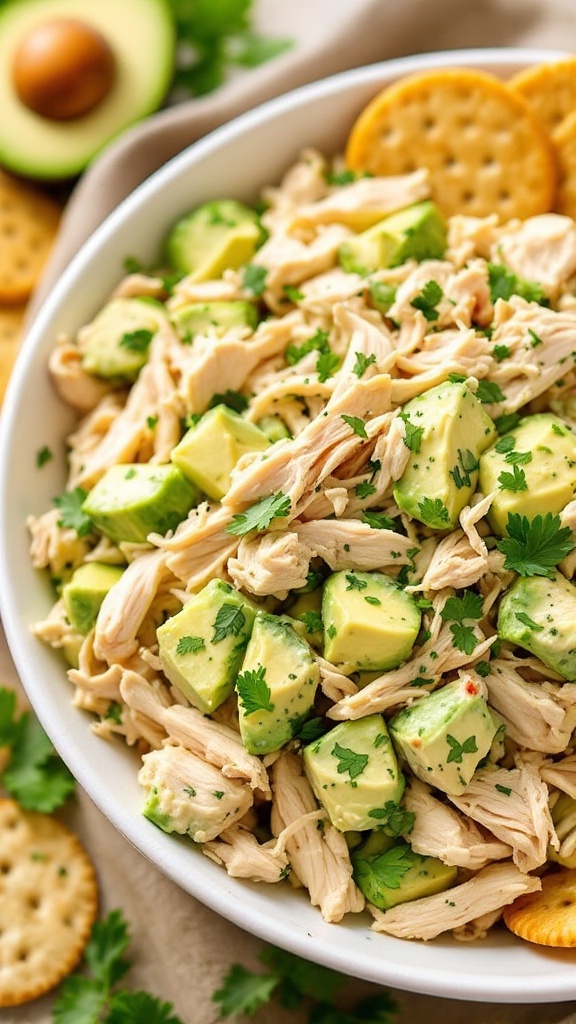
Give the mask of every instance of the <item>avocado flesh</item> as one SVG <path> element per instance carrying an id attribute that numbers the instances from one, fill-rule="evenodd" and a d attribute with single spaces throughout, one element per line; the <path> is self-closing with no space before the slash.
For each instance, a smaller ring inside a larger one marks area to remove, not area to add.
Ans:
<path id="1" fill-rule="evenodd" d="M 446 865 L 436 858 L 415 853 L 405 841 L 400 840 L 382 852 L 368 855 L 362 847 L 351 852 L 354 880 L 368 901 L 384 911 L 397 905 L 440 893 L 452 887 L 457 882 L 457 868 Z M 390 876 L 395 879 L 395 884 L 390 883 Z"/>
<path id="2" fill-rule="evenodd" d="M 548 667 L 554 670 L 567 680 L 576 681 L 576 587 L 559 573 L 553 579 L 537 576 L 518 578 L 501 600 L 498 615 L 498 636 L 531 652 Z"/>
<path id="3" fill-rule="evenodd" d="M 249 600 L 243 597 L 228 584 L 220 580 L 213 580 L 197 594 L 175 615 L 166 620 L 157 630 L 160 662 L 166 676 L 192 704 L 205 714 L 210 714 L 225 701 L 232 691 L 252 628 L 257 608 Z"/>
<path id="4" fill-rule="evenodd" d="M 115 465 L 108 470 L 89 493 L 81 508 L 92 520 L 96 527 L 116 543 L 124 542 L 144 543 L 151 532 L 163 534 L 175 528 L 186 516 L 198 499 L 198 492 L 176 466 L 140 463 Z"/>
<path id="5" fill-rule="evenodd" d="M 122 575 L 124 570 L 117 566 L 92 561 L 78 567 L 67 584 L 63 587 L 62 596 L 67 617 L 71 625 L 83 635 L 88 634 L 95 624 L 102 603 L 105 597 Z"/>
<path id="6" fill-rule="evenodd" d="M 322 628 L 314 629 L 315 619 L 307 619 L 308 616 L 321 617 L 322 609 L 322 588 L 318 589 L 310 592 L 298 595 L 294 603 L 290 607 L 287 614 L 293 619 L 303 624 L 305 628 L 305 636 L 309 643 L 315 648 L 322 649 L 324 636 Z"/>
<path id="7" fill-rule="evenodd" d="M 324 624 L 324 657 L 346 675 L 359 670 L 376 670 L 385 671 L 397 667 L 409 657 L 420 628 L 421 613 L 412 597 L 404 592 L 394 580 L 382 573 L 341 571 L 331 575 L 325 582 L 322 606 L 322 616 Z"/>
<path id="8" fill-rule="evenodd" d="M 492 446 L 482 454 L 480 461 L 479 486 L 484 495 L 496 491 L 487 519 L 493 531 L 501 537 L 507 533 L 508 515 L 516 513 L 533 520 L 536 515 L 557 514 L 571 501 L 576 493 L 576 437 L 564 421 L 552 414 L 543 413 L 524 417 L 514 429 L 503 435 L 498 443 L 499 447 L 504 438 L 514 438 L 514 446 L 509 453 L 499 452 Z M 514 468 L 512 461 L 515 453 L 521 455 L 529 452 L 530 461 L 519 463 L 527 485 L 527 489 L 515 491 L 504 488 L 498 478 L 504 472 L 512 472 Z"/>
<path id="9" fill-rule="evenodd" d="M 473 681 L 462 677 L 406 707 L 393 717 L 389 724 L 391 737 L 398 754 L 402 756 L 418 778 L 450 795 L 457 795 L 468 785 L 480 761 L 488 754 L 498 727 L 491 715 L 484 698 Z"/>
<path id="10" fill-rule="evenodd" d="M 572 869 L 576 868 L 576 844 L 574 840 L 576 833 L 576 800 L 567 794 L 561 793 L 553 806 L 551 813 L 556 833 L 561 843 L 560 851 L 558 851 L 549 846 L 547 853 L 549 859 L 567 868 Z M 569 840 L 565 846 L 565 839 Z"/>
<path id="11" fill-rule="evenodd" d="M 289 623 L 277 616 L 259 612 L 256 618 L 241 670 L 241 675 L 264 671 L 264 681 L 270 692 L 269 702 L 271 709 L 261 708 L 252 711 L 244 707 L 242 694 L 243 690 L 242 679 L 237 682 L 239 697 L 239 718 L 240 732 L 243 744 L 251 754 L 264 754 L 276 750 L 292 739 L 312 709 L 319 680 L 319 668 L 309 646 Z"/>
<path id="12" fill-rule="evenodd" d="M 426 200 L 390 215 L 357 236 L 343 243 L 339 251 L 339 261 L 344 270 L 365 275 L 380 269 L 393 268 L 413 259 L 419 262 L 428 259 L 441 259 L 445 253 L 447 242 L 446 225 L 437 207 L 433 202 Z"/>
<path id="13" fill-rule="evenodd" d="M 221 277 L 224 271 L 229 268 L 236 269 L 250 261 L 263 237 L 257 214 L 243 204 L 231 198 L 207 202 L 178 220 L 171 230 L 165 242 L 165 252 L 170 266 L 186 274 L 191 281 L 197 282 Z"/>
<path id="14" fill-rule="evenodd" d="M 410 400 L 404 407 L 402 415 L 414 428 L 423 428 L 423 433 L 411 441 L 413 446 L 405 470 L 393 489 L 394 497 L 399 507 L 426 525 L 439 530 L 455 529 L 460 513 L 469 502 L 476 488 L 480 455 L 497 437 L 496 429 L 481 404 L 464 383 L 445 382 Z"/>
<path id="15" fill-rule="evenodd" d="M 153 336 L 167 319 L 162 304 L 147 299 L 133 298 L 117 298 L 106 304 L 90 323 L 81 328 L 78 334 L 78 346 L 82 355 L 82 365 L 85 372 L 108 379 L 116 378 L 133 382 L 148 358 L 149 346 Z"/>
<path id="16" fill-rule="evenodd" d="M 258 421 L 257 425 L 266 435 L 272 444 L 277 441 L 291 438 L 291 434 L 284 422 L 279 416 L 270 415 L 264 417 Z"/>
<path id="17" fill-rule="evenodd" d="M 173 74 L 175 43 L 175 27 L 168 4 L 163 0 L 103 0 L 91 4 L 83 0 L 28 0 L 24 2 L 0 5 L 0 162 L 5 168 L 28 177 L 48 180 L 76 176 L 102 148 L 126 128 L 156 110 L 161 104 Z M 41 117 L 23 105 L 17 96 L 12 81 L 12 67 L 14 54 L 22 38 L 40 23 L 61 18 L 77 19 L 96 29 L 105 37 L 117 59 L 117 72 L 110 92 L 91 112 L 70 121 L 56 121 Z"/>
<path id="18" fill-rule="evenodd" d="M 383 716 L 376 714 L 364 718 L 341 723 L 319 739 L 304 748 L 303 755 L 306 774 L 317 798 L 326 810 L 333 825 L 341 831 L 374 829 L 384 817 L 386 805 L 399 804 L 404 788 L 404 778 L 399 770 L 396 756 Z"/>
<path id="19" fill-rule="evenodd" d="M 221 338 L 232 327 L 247 327 L 253 330 L 257 327 L 258 317 L 256 308 L 252 303 L 242 300 L 232 300 L 201 303 L 196 303 L 184 306 L 171 314 L 170 318 L 178 333 L 187 344 L 191 343 L 196 335 L 209 335 Z"/>
<path id="20" fill-rule="evenodd" d="M 270 441 L 264 432 L 226 406 L 221 404 L 206 412 L 196 425 L 189 429 L 177 446 L 171 451 L 171 460 L 189 480 L 211 498 L 221 501 L 230 486 L 232 469 L 244 454 L 264 450 L 270 446 Z"/>

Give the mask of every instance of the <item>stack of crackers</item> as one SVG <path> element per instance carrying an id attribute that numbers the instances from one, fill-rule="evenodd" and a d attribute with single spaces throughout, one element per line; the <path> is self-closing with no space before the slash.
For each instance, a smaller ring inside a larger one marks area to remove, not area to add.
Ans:
<path id="1" fill-rule="evenodd" d="M 346 151 L 346 164 L 350 169 L 377 174 L 406 174 L 420 167 L 429 169 L 432 195 L 446 217 L 458 214 L 482 217 L 496 213 L 503 222 L 553 211 L 576 218 L 576 57 L 555 63 L 532 66 L 505 83 L 488 73 L 466 68 L 450 68 L 427 71 L 404 78 L 381 91 L 365 108 L 352 129 Z"/>
<path id="2" fill-rule="evenodd" d="M 57 232 L 61 211 L 59 204 L 38 188 L 0 171 L 0 404 L 21 341 L 26 305 L 36 286 Z"/>

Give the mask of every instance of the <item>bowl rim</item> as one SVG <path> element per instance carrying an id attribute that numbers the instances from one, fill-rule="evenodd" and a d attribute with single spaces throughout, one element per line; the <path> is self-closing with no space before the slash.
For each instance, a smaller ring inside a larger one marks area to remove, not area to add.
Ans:
<path id="1" fill-rule="evenodd" d="M 26 375 L 53 316 L 97 254 L 103 242 L 117 232 L 159 189 L 165 189 L 188 163 L 194 164 L 245 132 L 315 100 L 336 93 L 347 83 L 380 85 L 412 72 L 444 66 L 481 66 L 488 70 L 504 65 L 522 66 L 568 57 L 567 50 L 531 48 L 488 48 L 447 51 L 399 58 L 345 71 L 306 85 L 268 101 L 221 126 L 179 153 L 141 184 L 97 228 L 69 264 L 39 310 L 29 330 L 7 389 L 0 430 L 0 579 L 9 582 L 0 586 L 0 613 L 14 662 L 39 720 L 57 747 L 56 734 L 48 699 L 30 681 L 32 665 L 22 638 L 22 625 L 10 602 L 10 544 L 6 526 L 9 492 L 7 468 L 10 436 L 16 437 L 18 409 L 23 398 Z M 479 978 L 478 974 L 450 968 L 449 944 L 446 948 L 447 971 L 418 964 L 418 955 L 411 955 L 421 944 L 408 943 L 405 963 L 388 966 L 384 956 L 377 971 L 370 965 L 364 967 L 358 954 L 351 963 L 344 950 L 319 948 L 317 935 L 294 927 L 289 935 L 274 915 L 241 900 L 231 900 L 239 886 L 218 867 L 218 872 L 235 885 L 222 884 L 215 893 L 208 893 L 185 869 L 183 858 L 176 856 L 163 863 L 166 841 L 174 842 L 174 838 L 154 829 L 144 834 L 140 820 L 128 819 L 119 802 L 109 806 L 110 789 L 101 782 L 86 751 L 74 748 L 61 750 L 61 755 L 82 787 L 118 831 L 179 886 L 226 919 L 266 941 L 356 977 L 410 991 L 457 999 L 510 1002 L 559 1002 L 576 998 L 576 960 L 567 960 L 567 974 L 546 979 L 546 972 Z"/>

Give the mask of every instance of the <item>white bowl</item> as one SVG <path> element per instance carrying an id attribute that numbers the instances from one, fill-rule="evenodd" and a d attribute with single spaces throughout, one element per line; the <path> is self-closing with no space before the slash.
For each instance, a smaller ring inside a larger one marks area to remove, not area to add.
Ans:
<path id="1" fill-rule="evenodd" d="M 25 342 L 6 396 L 0 440 L 0 608 L 11 651 L 30 699 L 52 741 L 86 791 L 119 831 L 178 885 L 234 923 L 272 943 L 357 977 L 409 990 L 450 997 L 499 1002 L 549 1002 L 576 998 L 576 951 L 557 951 L 523 943 L 502 931 L 493 931 L 485 940 L 468 945 L 444 936 L 428 944 L 403 941 L 371 932 L 368 915 L 350 915 L 344 924 L 328 926 L 303 894 L 284 887 L 256 885 L 231 879 L 188 841 L 164 834 L 141 815 L 142 792 L 137 782 L 135 755 L 119 743 L 107 744 L 88 731 L 88 717 L 71 706 L 71 691 L 60 656 L 32 636 L 29 626 L 46 616 L 53 599 L 48 581 L 30 567 L 25 517 L 45 511 L 65 484 L 63 455 L 38 470 L 35 465 L 36 452 L 44 445 L 62 453 L 62 440 L 74 420 L 50 387 L 46 366 L 56 333 L 73 331 L 94 314 L 123 273 L 123 258 L 130 254 L 151 262 L 169 224 L 203 200 L 229 195 L 244 200 L 254 199 L 263 185 L 276 182 L 304 146 L 314 146 L 328 153 L 338 152 L 357 113 L 383 85 L 409 72 L 444 65 L 469 65 L 508 76 L 526 65 L 558 58 L 562 54 L 530 50 L 471 50 L 401 59 L 348 72 L 303 88 L 264 105 L 220 129 L 181 154 L 140 187 L 99 228 L 65 272 L 42 309 Z"/>

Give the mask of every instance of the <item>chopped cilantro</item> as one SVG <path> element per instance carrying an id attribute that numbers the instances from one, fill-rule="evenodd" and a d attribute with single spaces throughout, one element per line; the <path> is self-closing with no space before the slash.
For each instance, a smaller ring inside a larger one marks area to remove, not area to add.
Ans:
<path id="1" fill-rule="evenodd" d="M 574 548 L 574 538 L 569 527 L 562 527 L 560 516 L 548 513 L 544 516 L 538 515 L 531 520 L 516 513 L 508 513 L 507 536 L 497 543 L 497 548 L 506 556 L 503 569 L 509 569 L 523 576 L 542 575 L 552 578 L 554 567 Z"/>
<path id="2" fill-rule="evenodd" d="M 176 648 L 176 654 L 181 655 L 196 653 L 205 649 L 205 642 L 203 638 L 198 636 L 187 635 L 179 638 Z"/>
<path id="3" fill-rule="evenodd" d="M 274 710 L 274 704 L 271 700 L 271 691 L 265 680 L 266 668 L 260 664 L 256 670 L 246 670 L 237 676 L 236 687 L 239 695 L 240 703 L 244 710 L 245 716 L 249 715 L 261 710 L 270 712 Z"/>
<path id="4" fill-rule="evenodd" d="M 450 476 L 452 477 L 457 488 L 468 487 L 472 486 L 470 474 L 479 468 L 479 463 L 473 453 L 468 449 L 462 450 L 458 448 L 457 453 L 458 460 L 455 467 L 450 470 Z"/>
<path id="5" fill-rule="evenodd" d="M 82 505 L 87 496 L 88 491 L 76 486 L 73 490 L 65 492 L 53 499 L 55 505 L 61 513 L 57 525 L 75 530 L 79 539 L 88 535 L 94 530 L 92 520 L 82 511 Z"/>
<path id="6" fill-rule="evenodd" d="M 538 624 L 532 619 L 531 619 L 527 613 L 521 611 L 515 613 L 516 618 L 521 622 L 532 630 L 537 631 L 542 631 L 544 627 Z"/>
<path id="7" fill-rule="evenodd" d="M 261 499 L 241 513 L 235 514 L 226 528 L 227 533 L 242 536 L 254 530 L 263 531 L 268 528 L 273 519 L 287 516 L 291 509 L 291 500 L 280 491 L 277 493 Z"/>
<path id="8" fill-rule="evenodd" d="M 346 589 L 348 591 L 356 589 L 360 591 L 366 588 L 368 584 L 366 580 L 360 579 L 352 573 L 346 573 L 346 579 L 349 584 Z"/>
<path id="9" fill-rule="evenodd" d="M 226 406 L 239 414 L 245 411 L 248 407 L 248 400 L 245 395 L 238 391 L 228 389 L 223 393 L 218 393 L 214 394 L 210 402 L 209 409 L 222 404 Z"/>
<path id="10" fill-rule="evenodd" d="M 413 424 L 410 420 L 408 414 L 400 411 L 399 415 L 404 423 L 404 432 L 403 441 L 406 447 L 411 451 L 417 454 L 420 453 L 421 441 L 424 431 L 424 427 L 419 427 Z"/>
<path id="11" fill-rule="evenodd" d="M 353 780 L 363 772 L 368 762 L 369 758 L 367 754 L 361 754 L 356 752 L 349 748 L 346 748 L 336 743 L 330 753 L 338 760 L 337 771 L 339 774 L 348 773 L 351 781 Z"/>
<path id="12" fill-rule="evenodd" d="M 214 632 L 212 639 L 212 643 L 219 643 L 229 636 L 239 636 L 246 622 L 245 614 L 241 608 L 233 604 L 228 604 L 224 603 L 218 611 L 215 620 L 213 624 Z"/>
<path id="13" fill-rule="evenodd" d="M 513 435 L 507 435 L 500 438 L 494 447 L 494 450 L 500 454 L 510 453 L 515 448 L 515 439 Z"/>
<path id="14" fill-rule="evenodd" d="M 504 401 L 506 397 L 500 388 L 498 384 L 484 379 L 479 381 L 476 392 L 476 396 L 481 403 L 485 404 L 496 403 Z"/>
<path id="15" fill-rule="evenodd" d="M 426 497 L 418 505 L 419 511 L 426 524 L 434 527 L 435 525 L 438 529 L 442 529 L 451 524 L 448 510 L 440 498 L 433 499 Z"/>
<path id="16" fill-rule="evenodd" d="M 482 596 L 467 589 L 460 597 L 453 596 L 447 599 L 440 613 L 443 620 L 452 623 L 450 629 L 453 639 L 453 645 L 458 649 L 469 655 L 473 653 L 477 642 L 472 626 L 465 624 L 471 620 L 480 620 L 483 614 L 482 604 L 483 606 Z"/>
<path id="17" fill-rule="evenodd" d="M 353 431 L 356 434 L 362 438 L 366 439 L 368 435 L 367 434 L 364 420 L 359 417 L 351 416 L 342 413 L 341 418 Z"/>
<path id="18" fill-rule="evenodd" d="M 300 618 L 306 627 L 307 634 L 311 634 L 323 630 L 323 624 L 322 615 L 318 612 L 311 611 L 303 613 Z"/>
<path id="19" fill-rule="evenodd" d="M 489 283 L 492 303 L 495 303 L 498 298 L 508 300 L 514 293 L 528 301 L 533 301 L 543 305 L 549 304 L 541 285 L 536 282 L 531 282 L 519 277 L 502 264 L 488 263 L 488 269 Z"/>
<path id="20" fill-rule="evenodd" d="M 381 600 L 376 597 L 368 595 L 364 597 L 364 600 L 368 603 L 372 605 L 377 606 L 381 605 Z"/>
<path id="21" fill-rule="evenodd" d="M 410 301 L 410 305 L 414 308 L 422 312 L 426 320 L 430 322 L 437 320 L 439 315 L 437 307 L 443 297 L 443 291 L 440 285 L 434 280 L 430 280 L 425 284 L 420 293 Z"/>
<path id="22" fill-rule="evenodd" d="M 506 796 L 510 796 L 512 792 L 511 788 L 502 785 L 498 783 L 495 784 L 495 789 L 499 792 Z"/>
<path id="23" fill-rule="evenodd" d="M 327 351 L 319 354 L 316 364 L 316 372 L 318 373 L 319 381 L 323 383 L 336 372 L 340 364 L 340 357 L 335 353 L 331 351 Z"/>
<path id="24" fill-rule="evenodd" d="M 381 314 L 386 315 L 393 304 L 395 300 L 396 292 L 396 286 L 385 282 L 372 282 L 369 287 L 369 293 L 372 301 L 375 307 Z"/>
<path id="25" fill-rule="evenodd" d="M 500 489 L 515 492 L 527 491 L 528 487 L 524 471 L 516 465 L 513 465 L 513 472 L 502 471 L 497 478 L 500 485 Z"/>
<path id="26" fill-rule="evenodd" d="M 478 749 L 475 735 L 467 737 L 461 744 L 456 738 L 447 733 L 446 739 L 450 749 L 447 759 L 447 763 L 453 762 L 458 764 L 462 763 L 464 754 L 471 753 L 476 753 Z"/>
<path id="27" fill-rule="evenodd" d="M 532 461 L 532 455 L 531 451 L 525 452 L 508 451 L 505 456 L 505 463 L 512 465 L 526 465 Z"/>
<path id="28" fill-rule="evenodd" d="M 304 298 L 304 293 L 299 289 L 295 286 L 291 285 L 284 285 L 282 289 L 287 299 L 292 302 L 295 303 Z"/>
<path id="29" fill-rule="evenodd" d="M 322 329 L 318 329 L 315 334 L 299 345 L 291 344 L 287 346 L 284 355 L 286 362 L 290 365 L 294 365 L 302 359 L 306 355 L 313 351 L 317 351 L 322 354 L 327 354 L 331 353 L 329 342 L 329 333 Z"/>
<path id="30" fill-rule="evenodd" d="M 537 347 L 543 344 L 542 340 L 536 333 L 533 329 L 529 328 L 528 332 L 531 338 L 531 347 Z"/>
<path id="31" fill-rule="evenodd" d="M 395 531 L 397 531 L 398 525 L 397 520 L 382 512 L 364 511 L 362 514 L 363 521 L 367 523 L 372 529 L 385 529 Z"/>
<path id="32" fill-rule="evenodd" d="M 45 446 L 39 449 L 36 455 L 36 464 L 37 468 L 41 468 L 53 459 L 54 457 L 53 453 L 49 447 Z"/>
<path id="33" fill-rule="evenodd" d="M 368 816 L 379 822 L 379 827 L 387 834 L 393 837 L 397 837 L 401 835 L 410 833 L 413 827 L 415 820 L 415 813 L 403 810 L 399 805 L 392 801 L 388 801 L 381 807 L 372 809 L 368 812 Z"/>
<path id="34" fill-rule="evenodd" d="M 376 487 L 369 481 L 361 481 L 355 486 L 354 491 L 356 495 L 360 498 L 364 498 L 369 497 L 376 493 Z"/>
<path id="35" fill-rule="evenodd" d="M 357 351 L 355 354 L 356 356 L 356 361 L 352 372 L 359 378 L 361 378 L 370 365 L 376 364 L 376 356 L 373 354 L 367 356 L 362 352 Z"/>
<path id="36" fill-rule="evenodd" d="M 143 353 L 147 352 L 153 337 L 153 332 L 148 329 L 138 329 L 131 332 L 125 332 L 122 336 L 119 342 L 119 346 L 135 353 Z"/>
<path id="37" fill-rule="evenodd" d="M 74 779 L 60 758 L 35 717 L 28 712 L 18 715 L 15 691 L 0 686 L 0 748 L 7 748 L 9 755 L 8 764 L 0 778 L 1 783 L 12 797 L 25 809 L 46 813 L 51 813 L 63 804 L 75 788 Z"/>
<path id="38" fill-rule="evenodd" d="M 520 421 L 520 417 L 518 413 L 510 413 L 508 414 L 504 414 L 496 418 L 494 422 L 496 428 L 499 434 L 505 434 L 516 427 Z"/>
<path id="39" fill-rule="evenodd" d="M 506 358 L 510 357 L 510 350 L 508 346 L 501 344 L 495 344 L 492 351 L 495 359 L 499 362 Z"/>
<path id="40" fill-rule="evenodd" d="M 259 297 L 263 295 L 266 286 L 267 268 L 250 263 L 244 269 L 242 280 L 242 285 L 244 289 L 251 292 L 255 297 Z"/>

